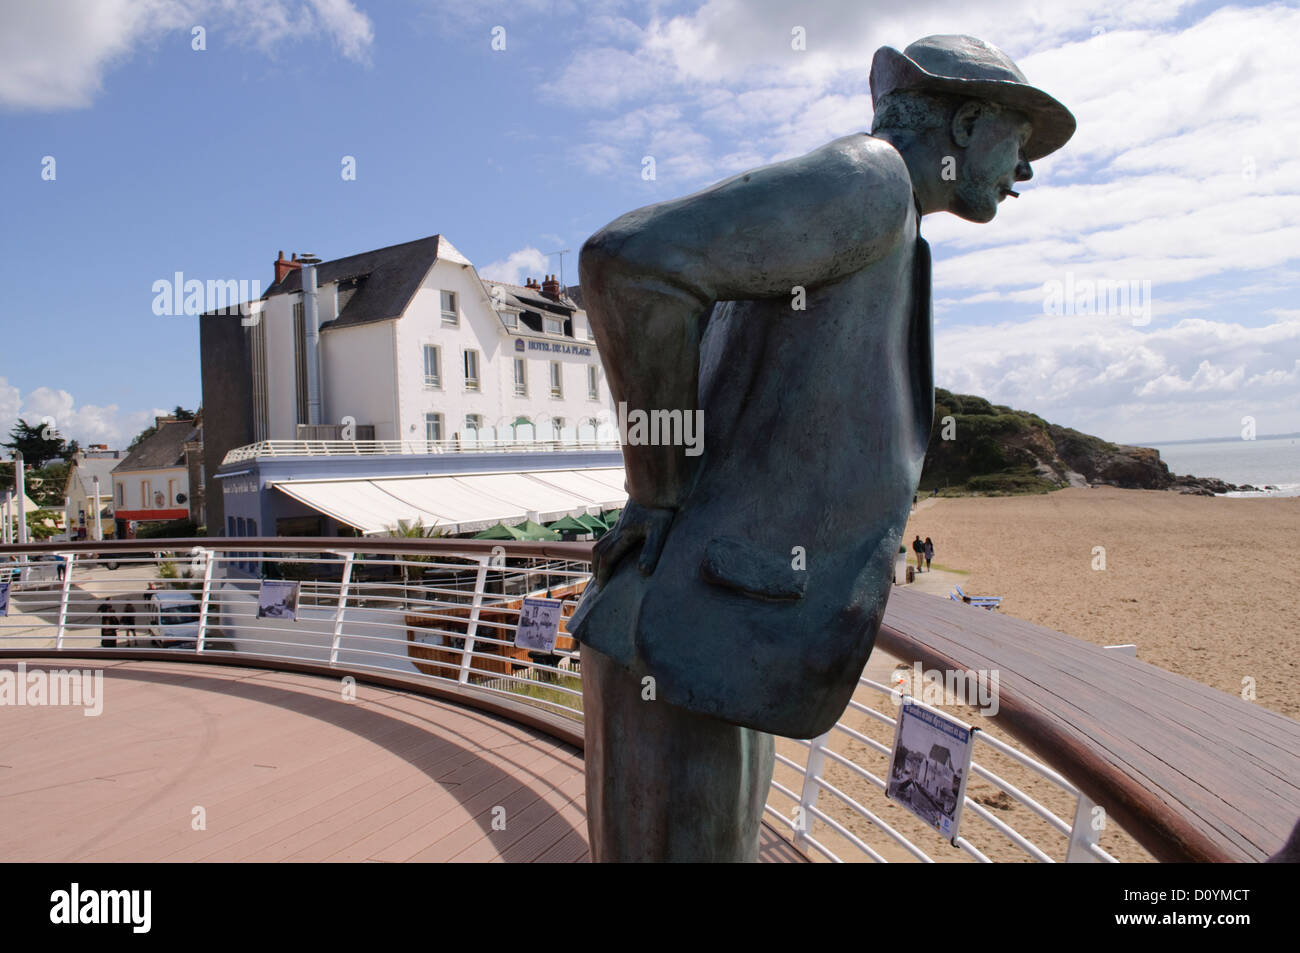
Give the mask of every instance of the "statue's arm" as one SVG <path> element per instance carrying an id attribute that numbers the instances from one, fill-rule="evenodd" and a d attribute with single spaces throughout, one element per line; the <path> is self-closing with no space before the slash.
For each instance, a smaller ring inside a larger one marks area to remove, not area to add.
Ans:
<path id="1" fill-rule="evenodd" d="M 913 212 L 911 183 L 901 157 L 889 145 L 862 135 L 839 140 L 810 154 L 739 175 L 687 197 L 630 212 L 594 234 L 582 248 L 579 265 L 584 302 L 604 364 L 615 407 L 624 402 L 628 410 L 677 410 L 691 414 L 697 409 L 700 325 L 716 301 L 792 297 L 797 286 L 810 289 L 858 271 L 897 248 Z M 676 509 L 686 489 L 698 457 L 688 457 L 683 446 L 624 446 L 629 497 L 643 508 Z"/>

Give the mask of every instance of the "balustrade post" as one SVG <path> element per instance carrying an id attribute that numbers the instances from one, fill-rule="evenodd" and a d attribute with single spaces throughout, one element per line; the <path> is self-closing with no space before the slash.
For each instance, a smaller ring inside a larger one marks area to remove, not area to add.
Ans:
<path id="1" fill-rule="evenodd" d="M 344 560 L 340 588 L 334 623 L 330 659 L 330 665 L 337 665 L 345 611 L 350 588 L 351 576 L 355 554 L 351 552 L 342 553 Z"/>
<path id="2" fill-rule="evenodd" d="M 209 613 L 212 579 L 214 564 L 214 554 L 212 550 L 198 547 L 193 549 L 199 549 L 204 559 L 203 579 L 198 626 L 198 630 L 196 634 L 196 653 L 204 652 L 207 621 Z"/>
<path id="3" fill-rule="evenodd" d="M 468 684 L 469 675 L 471 670 L 476 633 L 485 589 L 486 578 L 490 556 L 478 556 L 479 567 L 476 576 L 475 589 L 464 643 L 462 661 L 458 681 L 462 685 Z"/>
<path id="4" fill-rule="evenodd" d="M 830 731 L 810 740 L 810 748 L 805 771 L 805 779 L 801 791 L 795 819 L 794 844 L 798 849 L 806 854 L 809 848 L 808 837 L 812 824 L 812 809 L 816 805 L 821 785 L 816 779 L 822 772 L 826 759 L 823 747 L 829 744 Z"/>
<path id="5" fill-rule="evenodd" d="M 1099 831 L 1093 824 L 1094 811 L 1098 807 L 1081 792 L 1072 825 L 1065 863 L 1086 863 L 1101 862 L 1088 847 L 1098 843 Z"/>
<path id="6" fill-rule="evenodd" d="M 65 554 L 56 554 L 56 558 L 63 558 L 67 559 L 61 594 L 58 623 L 56 637 L 56 649 L 62 650 L 66 624 L 68 604 L 76 556 L 75 552 Z"/>

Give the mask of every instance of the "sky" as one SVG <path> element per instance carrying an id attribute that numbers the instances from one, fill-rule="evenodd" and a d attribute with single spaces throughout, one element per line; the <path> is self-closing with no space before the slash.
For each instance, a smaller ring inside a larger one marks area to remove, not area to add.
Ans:
<path id="1" fill-rule="evenodd" d="M 0 0 L 0 430 L 49 415 L 64 438 L 122 446 L 169 407 L 198 405 L 201 391 L 197 318 L 155 313 L 155 281 L 185 278 L 271 282 L 276 253 L 313 253 L 327 260 L 442 232 L 486 277 L 515 282 L 562 270 L 571 284 L 585 237 L 627 210 L 690 193 L 740 171 L 804 154 L 836 138 L 871 129 L 868 71 L 874 51 L 936 33 L 971 33 L 1006 51 L 1030 80 L 1073 110 L 1079 130 L 986 225 L 933 213 L 921 225 L 934 253 L 935 382 L 1118 442 L 1147 442 L 1237 435 L 1249 416 L 1258 435 L 1300 432 L 1300 59 L 1297 3 L 1225 5 L 1167 0 L 1009 0 L 620 2 L 391 0 Z"/>

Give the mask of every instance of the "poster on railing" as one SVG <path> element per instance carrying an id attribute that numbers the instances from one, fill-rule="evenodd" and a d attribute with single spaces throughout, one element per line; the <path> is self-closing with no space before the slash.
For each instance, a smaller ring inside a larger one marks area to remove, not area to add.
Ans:
<path id="1" fill-rule="evenodd" d="M 973 728 L 905 697 L 899 713 L 886 790 L 887 797 L 901 804 L 952 842 L 958 835 L 965 789 L 970 770 L 974 734 Z"/>
<path id="2" fill-rule="evenodd" d="M 257 617 L 290 620 L 295 620 L 299 594 L 299 581 L 263 580 L 259 593 Z"/>
<path id="3" fill-rule="evenodd" d="M 520 612 L 514 646 L 540 652 L 552 653 L 557 639 L 562 600 L 557 600 L 538 598 L 524 598 Z"/>
<path id="4" fill-rule="evenodd" d="M 10 582 L 0 583 L 0 617 L 6 617 L 9 611 L 10 593 Z"/>

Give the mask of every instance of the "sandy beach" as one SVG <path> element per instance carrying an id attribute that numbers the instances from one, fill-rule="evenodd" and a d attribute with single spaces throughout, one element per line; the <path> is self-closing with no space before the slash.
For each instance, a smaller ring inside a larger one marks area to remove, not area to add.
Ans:
<path id="1" fill-rule="evenodd" d="M 1300 616 L 1295 607 L 1294 584 L 1300 577 L 1300 498 L 1230 499 L 1100 487 L 1064 490 L 1041 496 L 925 499 L 911 515 L 905 538 L 908 544 L 917 535 L 934 539 L 936 573 L 919 575 L 915 586 L 942 599 L 955 582 L 970 594 L 1003 596 L 1001 612 L 1099 644 L 1137 643 L 1140 659 L 1239 696 L 1245 678 L 1254 678 L 1257 704 L 1300 718 Z M 971 861 L 969 855 L 950 847 L 899 806 L 882 800 L 878 787 L 832 761 L 825 776 L 846 794 L 868 805 L 940 861 Z M 986 781 L 973 777 L 966 793 L 1000 819 L 1025 833 L 1056 860 L 1064 860 L 1064 837 Z M 977 748 L 977 760 L 1070 822 L 1074 799 L 1004 755 Z M 822 795 L 819 807 L 892 861 L 912 858 L 831 796 Z M 996 861 L 1027 861 L 1031 858 L 968 811 L 963 829 Z M 1123 862 L 1151 861 L 1150 855 L 1121 830 L 1110 824 L 1100 835 L 1101 846 Z M 832 747 L 883 777 L 886 758 L 837 732 Z M 844 718 L 851 727 L 887 747 L 892 743 L 892 730 L 866 715 L 849 711 Z M 974 708 L 948 706 L 955 715 L 1032 754 Z M 819 821 L 812 834 L 845 858 L 860 857 L 844 838 Z M 876 651 L 869 662 L 866 676 L 886 683 L 898 661 Z M 897 708 L 874 693 L 861 691 L 856 700 L 894 717 Z M 801 764 L 807 749 L 781 739 L 777 750 Z M 779 765 L 776 780 L 796 785 L 795 773 Z"/>
<path id="2" fill-rule="evenodd" d="M 1300 498 L 1238 499 L 1099 487 L 1063 490 L 1040 496 L 928 500 L 911 515 L 905 539 L 930 536 L 936 545 L 935 565 L 967 573 L 963 587 L 969 594 L 1002 596 L 1001 612 L 1099 644 L 1136 643 L 1140 659 L 1229 693 L 1241 694 L 1245 677 L 1254 679 L 1257 704 L 1300 719 L 1300 613 L 1295 600 L 1300 576 Z M 1096 547 L 1104 548 L 1104 569 L 1093 569 Z"/>

